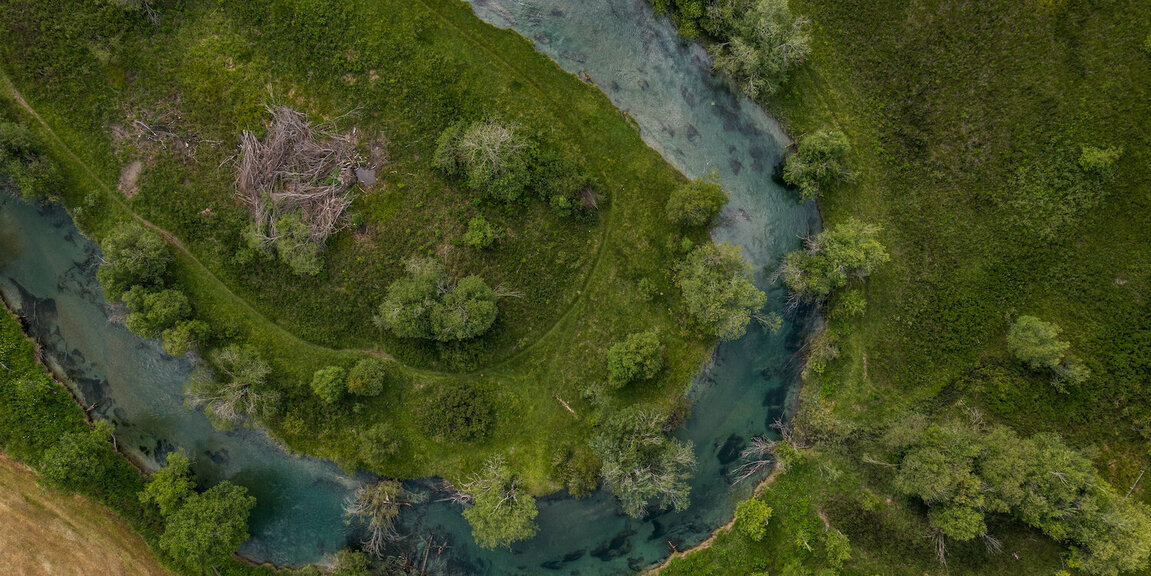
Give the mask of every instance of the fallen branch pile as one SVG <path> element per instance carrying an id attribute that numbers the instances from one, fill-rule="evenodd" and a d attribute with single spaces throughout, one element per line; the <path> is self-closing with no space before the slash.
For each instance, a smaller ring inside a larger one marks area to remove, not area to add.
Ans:
<path id="1" fill-rule="evenodd" d="M 356 150 L 357 136 L 355 130 L 340 135 L 330 123 L 312 125 L 303 113 L 282 106 L 268 109 L 273 118 L 262 141 L 247 130 L 241 135 L 240 152 L 236 183 L 238 196 L 248 205 L 257 230 L 266 244 L 271 244 L 281 236 L 276 223 L 284 215 L 297 214 L 310 231 L 311 241 L 321 245 L 344 225 L 341 217 L 352 202 L 351 188 L 357 183 L 356 168 L 363 162 Z"/>

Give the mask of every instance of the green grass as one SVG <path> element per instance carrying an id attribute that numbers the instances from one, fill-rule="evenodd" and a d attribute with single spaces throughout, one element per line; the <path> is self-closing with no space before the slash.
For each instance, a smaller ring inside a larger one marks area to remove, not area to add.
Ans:
<path id="1" fill-rule="evenodd" d="M 861 457 L 875 453 L 874 435 L 910 412 L 947 413 L 964 404 L 1025 434 L 1054 430 L 1075 446 L 1091 450 L 1100 473 L 1123 493 L 1151 463 L 1151 302 L 1147 301 L 1151 283 L 1151 146 L 1151 59 L 1142 47 L 1151 25 L 1151 6 L 1134 0 L 1108 3 L 1075 0 L 958 2 L 942 0 L 792 0 L 792 10 L 811 19 L 814 55 L 788 88 L 765 106 L 782 119 L 793 136 L 829 126 L 849 135 L 856 181 L 833 189 L 819 201 L 825 228 L 853 217 L 880 224 L 892 261 L 862 285 L 869 305 L 862 319 L 831 318 L 828 327 L 839 343 L 839 358 L 805 380 L 799 425 L 848 436 L 838 467 L 861 482 L 811 490 L 812 499 L 853 540 L 858 557 L 843 572 L 864 574 L 941 573 L 923 543 L 905 548 L 884 539 L 899 513 L 885 513 L 864 522 L 849 522 L 862 489 L 891 495 L 885 480 Z M 1094 376 L 1082 386 L 1060 395 L 1045 377 L 1013 363 L 1006 353 L 1006 330 L 1018 315 L 1034 315 L 1059 324 L 1074 353 L 1086 361 Z M 1059 566 L 1055 547 L 1033 543 L 1036 560 L 1006 564 L 977 550 L 951 550 L 949 571 L 968 573 L 1050 574 Z M 1086 186 L 1072 165 L 1082 145 L 1124 147 L 1111 184 Z M 752 550 L 728 535 L 700 556 L 713 559 L 746 555 L 771 564 L 773 576 L 795 555 L 782 540 Z M 1021 526 L 1006 522 L 991 528 L 996 536 L 1022 537 Z M 706 560 L 692 560 L 671 573 L 705 573 Z M 812 477 L 789 472 L 776 481 L 786 486 Z M 1131 497 L 1151 502 L 1151 491 L 1144 481 Z M 892 495 L 894 509 L 916 508 Z"/>
<path id="2" fill-rule="evenodd" d="M 0 64 L 15 89 L 6 93 L 7 108 L 36 130 L 70 178 L 64 200 L 87 233 L 99 238 L 115 224 L 136 217 L 172 234 L 179 284 L 188 293 L 197 315 L 212 324 L 216 341 L 242 340 L 254 343 L 273 366 L 273 379 L 286 398 L 268 425 L 294 449 L 394 476 L 464 476 L 491 454 L 504 454 L 535 492 L 555 490 L 551 461 L 560 449 L 582 446 L 603 413 L 625 403 L 648 400 L 672 409 L 713 344 L 680 321 L 683 313 L 667 273 L 679 236 L 663 219 L 663 202 L 682 177 L 641 141 L 637 132 L 603 94 L 561 70 L 520 36 L 484 25 L 460 2 L 342 1 L 201 2 L 162 3 L 163 23 L 157 28 L 105 6 L 79 2 L 7 3 L 0 8 L 6 40 L 0 48 Z M 276 261 L 243 266 L 234 262 L 248 214 L 235 200 L 230 165 L 241 129 L 261 130 L 268 103 L 284 103 L 370 136 L 387 135 L 390 164 L 352 206 L 366 224 L 330 239 L 324 271 L 316 278 L 298 278 Z M 538 199 L 512 209 L 486 204 L 430 168 L 436 135 L 452 121 L 496 116 L 530 128 L 543 147 L 575 156 L 588 167 L 604 206 L 594 219 L 560 218 Z M 437 255 L 455 275 L 480 274 L 491 284 L 522 292 L 523 298 L 503 298 L 496 327 L 482 339 L 457 346 L 400 341 L 374 328 L 369 319 L 407 256 Z M 435 442 L 418 431 L 416 407 L 444 384 L 484 387 L 495 401 L 495 426 L 488 439 L 470 443 Z M 403 383 L 377 398 L 325 407 L 307 389 L 313 370 L 331 364 L 348 367 L 368 353 L 392 355 L 409 366 Z M 656 381 L 592 404 L 582 391 L 606 379 L 605 353 L 611 344 L 640 328 L 657 331 L 667 348 L 669 363 Z M 362 457 L 356 435 L 381 422 L 390 423 L 403 448 L 387 461 Z M 170 130 L 180 137 L 162 147 L 113 136 L 136 120 L 153 118 L 168 113 Z M 495 250 L 478 251 L 459 243 L 470 219 L 480 214 L 507 232 Z M 134 159 L 145 160 L 139 194 L 128 200 L 115 189 L 121 166 Z M 646 301 L 636 287 L 646 277 L 662 296 Z M 17 91 L 29 108 L 14 103 Z"/>

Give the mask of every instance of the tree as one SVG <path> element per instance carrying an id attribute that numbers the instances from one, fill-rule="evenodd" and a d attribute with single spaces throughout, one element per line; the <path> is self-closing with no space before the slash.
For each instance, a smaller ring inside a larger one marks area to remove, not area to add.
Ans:
<path id="1" fill-rule="evenodd" d="M 717 245 L 707 244 L 697 247 L 675 269 L 675 279 L 682 291 L 685 307 L 694 320 L 709 334 L 724 340 L 735 340 L 743 335 L 750 320 L 766 302 L 766 295 L 752 284 L 750 267 L 742 257 L 739 248 L 727 243 Z"/>
<path id="2" fill-rule="evenodd" d="M 538 513 L 533 497 L 517 485 L 517 478 L 498 456 L 488 461 L 484 470 L 462 486 L 463 492 L 470 496 L 472 504 L 462 512 L 471 526 L 474 539 L 481 547 L 492 549 L 502 546 L 507 546 L 516 541 L 532 538 L 538 529 L 534 521 Z"/>
<path id="3" fill-rule="evenodd" d="M 194 373 L 185 386 L 186 403 L 195 408 L 204 407 L 214 425 L 221 428 L 228 428 L 261 417 L 279 397 L 275 392 L 265 389 L 266 379 L 271 369 L 260 357 L 254 348 L 232 344 L 225 348 L 212 351 L 209 357 L 218 374 L 219 378 L 203 366 Z"/>
<path id="4" fill-rule="evenodd" d="M 792 70 L 804 62 L 810 53 L 810 37 L 806 30 L 807 19 L 792 16 L 786 0 L 720 0 L 709 8 L 710 25 L 718 36 L 730 38 L 727 42 L 716 45 L 712 50 L 715 57 L 714 68 L 727 74 L 734 84 L 751 98 L 771 96 L 778 91 Z"/>
<path id="5" fill-rule="evenodd" d="M 625 340 L 612 346 L 607 353 L 607 363 L 609 375 L 609 382 L 614 389 L 638 380 L 648 380 L 655 377 L 663 367 L 663 350 L 657 334 L 649 331 L 630 334 Z"/>
<path id="6" fill-rule="evenodd" d="M 470 276 L 453 283 L 442 264 L 432 259 L 412 259 L 406 262 L 407 276 L 392 283 L 375 319 L 376 324 L 400 337 L 430 339 L 446 342 L 465 340 L 477 337 L 487 332 L 495 321 L 498 311 L 496 294 L 479 276 Z"/>
<path id="7" fill-rule="evenodd" d="M 485 249 L 491 247 L 500 236 L 500 231 L 486 220 L 482 215 L 471 218 L 469 222 L 467 231 L 463 237 L 464 244 L 479 249 Z"/>
<path id="8" fill-rule="evenodd" d="M 194 492 L 195 484 L 191 477 L 190 461 L 187 455 L 181 450 L 169 453 L 165 466 L 152 474 L 145 488 L 140 494 L 141 503 L 153 503 L 158 507 L 162 516 L 167 517 L 175 513 Z"/>
<path id="9" fill-rule="evenodd" d="M 163 287 L 172 259 L 167 244 L 160 235 L 135 223 L 120 225 L 110 233 L 101 244 L 105 262 L 97 272 L 97 277 L 110 300 L 119 299 L 123 293 L 133 286 L 139 285 L 148 288 Z"/>
<path id="10" fill-rule="evenodd" d="M 367 555 L 361 552 L 344 549 L 336 553 L 331 573 L 331 576 L 372 576 L 370 568 L 370 560 Z"/>
<path id="11" fill-rule="evenodd" d="M 328 404 L 334 404 L 340 400 L 346 389 L 347 370 L 338 366 L 329 366 L 315 371 L 311 384 L 311 387 L 316 396 Z"/>
<path id="12" fill-rule="evenodd" d="M 825 540 L 826 554 L 829 565 L 837 570 L 842 569 L 843 563 L 851 559 L 851 548 L 849 540 L 847 536 L 838 530 L 834 529 L 828 529 Z"/>
<path id="13" fill-rule="evenodd" d="M 197 320 L 181 320 L 170 328 L 164 330 L 161 335 L 162 346 L 167 353 L 173 356 L 183 356 L 197 346 L 208 336 L 210 329 L 205 322 Z"/>
<path id="14" fill-rule="evenodd" d="M 768 523 L 774 511 L 764 502 L 754 497 L 738 503 L 735 514 L 735 528 L 743 535 L 756 542 L 762 541 L 766 534 Z"/>
<path id="15" fill-rule="evenodd" d="M 845 287 L 850 279 L 864 277 L 870 274 L 881 264 L 889 260 L 889 256 L 877 237 L 880 230 L 878 226 L 864 224 L 853 217 L 807 240 L 805 248 L 788 253 L 779 272 L 795 300 L 820 302 L 827 298 L 834 290 Z"/>
<path id="16" fill-rule="evenodd" d="M 783 171 L 783 179 L 790 185 L 798 188 L 803 199 L 810 200 L 818 197 L 821 187 L 850 177 L 850 171 L 841 163 L 850 149 L 849 141 L 842 132 L 833 130 L 818 130 L 800 138 L 795 152 L 787 157 Z"/>
<path id="17" fill-rule="evenodd" d="M 602 474 L 605 482 L 619 500 L 628 515 L 638 518 L 646 515 L 649 507 L 654 506 L 660 509 L 671 507 L 678 511 L 688 507 L 690 487 L 687 482 L 695 465 L 692 443 L 668 437 L 663 430 L 668 419 L 651 407 L 633 406 L 609 416 L 591 442 L 592 451 L 603 461 Z"/>
<path id="18" fill-rule="evenodd" d="M 229 563 L 241 543 L 248 538 L 248 516 L 256 501 L 254 497 L 247 495 L 247 489 L 225 481 L 200 494 L 191 494 L 175 512 L 166 518 L 166 528 L 159 541 L 160 547 L 179 565 L 191 571 L 205 572 L 212 568 Z"/>
<path id="19" fill-rule="evenodd" d="M 465 125 L 455 124 L 447 128 L 439 137 L 433 159 L 433 164 L 448 174 L 461 176 L 468 187 L 498 201 L 513 202 L 520 199 L 530 180 L 530 169 L 535 152 L 533 144 L 520 134 L 521 130 L 516 124 L 506 124 L 493 120 L 484 120 Z"/>
<path id="20" fill-rule="evenodd" d="M 1045 322 L 1034 316 L 1020 316 L 1011 327 L 1007 338 L 1008 350 L 1015 358 L 1033 369 L 1054 369 L 1060 362 L 1071 345 L 1067 341 L 1062 341 L 1057 338 L 1061 330 L 1057 324 Z"/>
<path id="21" fill-rule="evenodd" d="M 701 179 L 697 179 L 681 184 L 673 190 L 665 207 L 666 218 L 675 225 L 682 227 L 697 227 L 707 225 L 717 216 L 728 199 L 727 195 L 717 183 Z"/>
<path id="22" fill-rule="evenodd" d="M 365 551 L 378 556 L 383 555 L 385 543 L 397 537 L 395 523 L 403 506 L 409 506 L 412 495 L 404 490 L 399 481 L 384 479 L 359 488 L 345 509 L 346 515 L 358 518 L 367 525 L 368 537 L 363 543 Z"/>
<path id="23" fill-rule="evenodd" d="M 114 468 L 116 455 L 110 442 L 113 431 L 112 425 L 104 421 L 99 421 L 89 430 L 64 434 L 56 444 L 45 451 L 39 469 L 41 474 L 48 482 L 65 490 L 95 495 L 101 493 Z"/>
<path id="24" fill-rule="evenodd" d="M 375 396 L 381 393 L 388 384 L 395 381 L 398 377 L 398 369 L 394 361 L 373 357 L 369 357 L 359 361 L 348 374 L 347 383 L 348 392 L 361 396 Z"/>
<path id="25" fill-rule="evenodd" d="M 190 304 L 183 292 L 173 289 L 150 292 L 143 286 L 135 285 L 123 294 L 122 300 L 132 312 L 125 319 L 125 326 L 134 333 L 146 337 L 155 337 L 163 331 L 190 317 L 192 311 Z"/>

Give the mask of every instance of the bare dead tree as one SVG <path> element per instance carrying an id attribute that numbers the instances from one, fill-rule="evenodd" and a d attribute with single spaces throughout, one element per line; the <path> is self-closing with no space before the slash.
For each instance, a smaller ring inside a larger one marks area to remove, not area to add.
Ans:
<path id="1" fill-rule="evenodd" d="M 344 515 L 359 518 L 367 524 L 368 536 L 363 545 L 365 551 L 378 557 L 382 557 L 387 543 L 400 537 L 394 525 L 402 508 L 410 505 L 417 495 L 407 492 L 398 481 L 385 479 L 359 488 L 345 503 Z"/>
<path id="2" fill-rule="evenodd" d="M 346 225 L 342 217 L 352 201 L 351 188 L 357 183 L 356 168 L 364 162 L 356 150 L 358 135 L 354 129 L 347 133 L 340 133 L 329 123 L 313 124 L 302 113 L 283 106 L 267 108 L 273 117 L 262 140 L 249 131 L 242 132 L 236 180 L 237 195 L 247 206 L 262 240 L 267 244 L 274 242 L 282 232 L 277 227 L 280 216 L 296 213 L 307 227 L 312 242 L 323 244 L 329 236 Z"/>
<path id="3" fill-rule="evenodd" d="M 771 467 L 775 462 L 774 451 L 775 441 L 771 440 L 765 436 L 760 435 L 752 438 L 750 445 L 741 452 L 740 458 L 741 464 L 733 471 L 736 478 L 732 486 L 737 485 L 751 477 Z"/>

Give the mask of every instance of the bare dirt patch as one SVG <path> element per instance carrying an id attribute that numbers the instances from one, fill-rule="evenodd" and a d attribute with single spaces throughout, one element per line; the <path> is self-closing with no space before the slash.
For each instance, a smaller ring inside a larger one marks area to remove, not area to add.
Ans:
<path id="1" fill-rule="evenodd" d="M 134 160 L 124 165 L 121 171 L 118 186 L 118 190 L 128 198 L 134 197 L 139 191 L 137 182 L 143 168 L 143 162 L 139 160 Z"/>
<path id="2" fill-rule="evenodd" d="M 0 531 L 0 561 L 4 574 L 18 576 L 171 576 L 152 556 L 146 545 L 125 523 L 106 508 L 83 498 L 43 488 L 37 484 L 34 472 L 0 453 Z"/>

